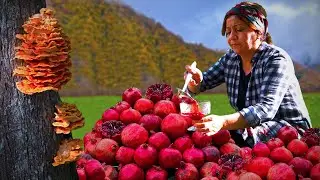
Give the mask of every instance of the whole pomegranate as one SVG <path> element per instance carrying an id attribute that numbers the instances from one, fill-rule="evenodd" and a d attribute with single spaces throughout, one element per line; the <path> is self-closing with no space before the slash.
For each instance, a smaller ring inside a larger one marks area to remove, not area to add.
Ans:
<path id="1" fill-rule="evenodd" d="M 111 139 L 103 139 L 97 143 L 95 151 L 95 158 L 101 162 L 104 162 L 108 164 L 112 164 L 116 161 L 115 160 L 116 153 L 119 148 L 118 143 L 115 141 Z"/>
<path id="2" fill-rule="evenodd" d="M 267 179 L 271 180 L 275 180 L 292 179 L 292 180 L 296 179 L 296 175 L 291 167 L 284 163 L 278 163 L 276 164 L 270 168 L 267 175 Z"/>
<path id="3" fill-rule="evenodd" d="M 122 100 L 127 102 L 129 103 L 131 107 L 133 107 L 135 103 L 138 99 L 142 98 L 142 94 L 140 90 L 140 89 L 133 87 L 127 89 L 123 92 L 122 96 Z"/>
<path id="4" fill-rule="evenodd" d="M 105 110 L 103 114 L 102 115 L 102 121 L 106 122 L 105 121 L 115 120 L 119 120 L 119 114 L 115 109 L 111 108 L 110 108 L 106 110 Z"/>
<path id="5" fill-rule="evenodd" d="M 128 125 L 122 130 L 121 135 L 121 140 L 124 145 L 135 149 L 136 148 L 142 144 L 148 141 L 148 133 L 146 129 L 141 126 L 137 124 L 133 123 Z"/>
<path id="6" fill-rule="evenodd" d="M 167 171 L 158 166 L 155 166 L 151 167 L 151 168 L 147 170 L 146 175 L 146 180 L 166 180 L 168 179 L 168 175 Z"/>
<path id="7" fill-rule="evenodd" d="M 169 100 L 161 100 L 157 102 L 154 106 L 154 114 L 155 114 L 162 118 L 165 118 L 168 114 L 173 113 L 177 113 L 176 107 L 175 107 L 174 103 Z"/>
<path id="8" fill-rule="evenodd" d="M 177 150 L 169 147 L 170 148 L 165 148 L 160 151 L 159 156 L 159 163 L 162 168 L 178 168 L 182 159 L 182 157 L 181 153 Z"/>
<path id="9" fill-rule="evenodd" d="M 279 131 L 278 130 L 277 137 L 280 139 L 285 143 L 283 144 L 288 144 L 291 140 L 299 138 L 298 137 L 298 133 L 296 129 L 294 127 L 290 126 L 286 126 L 282 127 Z"/>
<path id="10" fill-rule="evenodd" d="M 121 168 L 119 172 L 119 177 L 118 175 L 119 180 L 143 180 L 145 175 L 143 169 L 142 169 L 135 164 L 128 164 L 121 167 Z"/>
<path id="11" fill-rule="evenodd" d="M 135 151 L 134 156 L 134 160 L 139 167 L 144 168 L 144 169 L 149 168 L 153 165 L 156 164 L 158 155 L 157 151 L 154 147 L 150 146 L 147 144 L 141 144 Z"/>
<path id="12" fill-rule="evenodd" d="M 142 114 L 148 114 L 153 112 L 154 103 L 150 100 L 145 98 L 141 98 L 137 100 L 134 105 L 134 109 L 138 111 Z"/>
<path id="13" fill-rule="evenodd" d="M 187 124 L 183 117 L 179 114 L 171 113 L 164 118 L 161 123 L 161 130 L 166 134 L 173 140 L 186 134 L 187 130 Z M 160 100 L 159 102 L 161 102 Z"/>
<path id="14" fill-rule="evenodd" d="M 130 108 L 131 107 L 129 103 L 125 101 L 121 101 L 117 103 L 113 108 L 114 109 L 120 114 L 123 112 L 121 111 L 123 111 Z"/>
<path id="15" fill-rule="evenodd" d="M 195 180 L 199 179 L 199 174 L 197 169 L 194 165 L 190 163 L 186 163 L 182 161 L 180 164 L 180 167 L 176 170 L 175 177 L 176 180 Z"/>

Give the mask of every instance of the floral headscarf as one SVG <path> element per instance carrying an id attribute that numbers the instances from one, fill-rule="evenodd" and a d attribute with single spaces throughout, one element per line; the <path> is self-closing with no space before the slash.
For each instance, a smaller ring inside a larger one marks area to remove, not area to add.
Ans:
<path id="1" fill-rule="evenodd" d="M 226 19 L 231 16 L 234 15 L 238 16 L 243 20 L 249 23 L 250 27 L 261 32 L 265 37 L 268 32 L 268 22 L 266 18 L 267 14 L 264 8 L 260 5 L 256 3 L 248 2 L 241 2 L 229 10 L 226 14 L 223 22 L 222 33 L 223 37 L 225 35 L 226 27 Z"/>

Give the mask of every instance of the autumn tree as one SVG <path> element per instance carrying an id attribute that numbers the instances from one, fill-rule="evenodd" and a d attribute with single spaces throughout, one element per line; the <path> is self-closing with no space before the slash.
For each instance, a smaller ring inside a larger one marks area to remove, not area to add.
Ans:
<path id="1" fill-rule="evenodd" d="M 74 162 L 72 163 L 55 167 L 52 165 L 53 159 L 59 147 L 61 140 L 68 137 L 55 134 L 51 122 L 54 116 L 55 104 L 59 103 L 59 93 L 52 91 L 47 91 L 30 95 L 26 95 L 17 90 L 15 83 L 17 78 L 12 75 L 15 64 L 15 47 L 18 43 L 15 35 L 22 32 L 22 26 L 25 21 L 34 14 L 39 13 L 40 9 L 46 6 L 45 0 L 0 0 L 0 10 L 1 14 L 0 19 L 0 84 L 0 172 L 0 179 L 6 180 L 39 179 L 55 179 L 64 180 L 77 179 L 77 175 Z"/>

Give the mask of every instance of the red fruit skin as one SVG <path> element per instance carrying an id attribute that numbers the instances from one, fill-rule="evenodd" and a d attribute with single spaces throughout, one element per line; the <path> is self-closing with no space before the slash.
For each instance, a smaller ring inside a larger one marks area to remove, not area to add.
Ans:
<path id="1" fill-rule="evenodd" d="M 117 180 L 118 178 L 118 173 L 116 169 L 112 166 L 110 165 L 102 164 L 103 167 L 105 172 L 105 180 Z"/>
<path id="2" fill-rule="evenodd" d="M 174 146 L 172 147 L 178 150 L 182 153 L 187 149 L 191 148 L 193 145 L 193 143 L 191 139 L 188 135 L 187 135 L 180 137 L 175 140 L 172 146 Z"/>
<path id="3" fill-rule="evenodd" d="M 183 117 L 179 114 L 171 113 L 164 118 L 161 123 L 161 131 L 165 133 L 170 139 L 174 140 L 186 134 L 187 130 L 187 124 Z M 160 100 L 159 102 L 161 102 Z"/>
<path id="4" fill-rule="evenodd" d="M 309 177 L 309 174 L 311 170 L 313 165 L 312 164 L 310 161 L 300 157 L 296 157 L 292 159 L 288 164 L 294 171 L 296 175 L 302 175 L 304 177 Z"/>
<path id="5" fill-rule="evenodd" d="M 133 163 L 125 165 L 120 169 L 118 179 L 121 180 L 144 180 L 144 176 L 145 176 L 143 169 L 142 169 L 135 164 L 131 164 Z"/>
<path id="6" fill-rule="evenodd" d="M 93 139 L 99 139 L 100 138 L 101 139 L 102 138 L 101 134 L 91 131 L 91 132 L 86 133 L 83 138 L 84 143 L 84 147 L 88 141 L 89 142 Z"/>
<path id="7" fill-rule="evenodd" d="M 306 155 L 305 158 L 312 162 L 313 165 L 320 163 L 320 146 L 314 146 L 312 147 L 308 150 Z"/>
<path id="8" fill-rule="evenodd" d="M 86 175 L 88 180 L 104 180 L 105 176 L 105 173 L 103 167 L 99 161 L 94 159 L 92 159 L 88 161 L 87 162 L 84 169 L 85 169 Z"/>
<path id="9" fill-rule="evenodd" d="M 95 158 L 96 145 L 103 139 L 100 138 L 93 138 L 91 139 L 86 143 L 84 147 L 85 151 L 85 153 L 89 154 L 90 155 Z"/>
<path id="10" fill-rule="evenodd" d="M 296 139 L 292 140 L 287 146 L 287 149 L 292 152 L 292 153 L 294 156 L 298 156 L 302 157 L 303 156 L 307 153 L 308 149 L 308 145 L 304 142 L 298 139 Z"/>
<path id="11" fill-rule="evenodd" d="M 77 168 L 77 172 L 79 180 L 86 180 L 87 178 L 86 177 L 85 170 L 82 168 Z"/>
<path id="12" fill-rule="evenodd" d="M 268 157 L 270 153 L 270 151 L 268 147 L 265 143 L 259 142 L 253 147 L 252 152 L 252 154 L 257 157 Z"/>
<path id="13" fill-rule="evenodd" d="M 148 141 L 148 133 L 146 129 L 141 126 L 137 124 L 133 123 L 128 125 L 122 130 L 121 134 L 121 138 L 122 144 L 123 144 L 128 147 L 134 148 L 134 149 L 141 145 L 142 144 Z"/>
<path id="14" fill-rule="evenodd" d="M 276 148 L 279 147 L 284 146 L 284 144 L 282 140 L 278 138 L 271 138 L 266 144 L 270 150 L 271 151 Z"/>
<path id="15" fill-rule="evenodd" d="M 242 172 L 237 171 L 233 171 L 228 174 L 226 179 L 229 180 L 239 180 L 239 177 Z"/>
<path id="16" fill-rule="evenodd" d="M 120 119 L 123 123 L 127 125 L 133 123 L 139 123 L 140 121 L 141 116 L 140 112 L 134 109 L 130 108 L 125 110 L 120 114 Z"/>
<path id="17" fill-rule="evenodd" d="M 111 139 L 103 139 L 97 143 L 95 150 L 95 158 L 101 162 L 105 162 L 107 164 L 112 164 L 116 161 L 115 160 L 116 153 L 119 148 L 118 143 L 115 141 Z"/>
<path id="18" fill-rule="evenodd" d="M 168 175 L 167 171 L 158 166 L 155 166 L 151 167 L 151 168 L 147 170 L 146 175 L 146 180 L 166 180 L 168 179 Z"/>
<path id="19" fill-rule="evenodd" d="M 220 180 L 216 177 L 208 176 L 201 179 L 202 180 Z"/>
<path id="20" fill-rule="evenodd" d="M 284 163 L 278 163 L 276 164 L 270 168 L 267 175 L 267 179 L 274 180 L 294 180 L 296 179 L 296 175 L 291 167 Z"/>
<path id="21" fill-rule="evenodd" d="M 175 105 L 178 113 L 179 111 L 180 113 L 180 101 L 181 103 L 180 99 L 177 94 L 174 94 L 171 99 L 171 100 Z"/>
<path id="22" fill-rule="evenodd" d="M 252 172 L 243 172 L 245 173 L 241 173 L 239 176 L 239 180 L 262 180 L 259 175 L 256 174 Z"/>
<path id="23" fill-rule="evenodd" d="M 284 147 L 279 147 L 274 149 L 273 149 L 270 154 L 270 159 L 271 159 L 275 162 L 279 162 L 288 163 L 293 159 L 293 155 L 292 154 L 289 150 Z"/>
<path id="24" fill-rule="evenodd" d="M 101 136 L 102 138 L 101 130 L 103 122 L 103 121 L 104 120 L 100 119 L 98 120 L 97 120 L 94 126 L 93 131 L 97 134 L 99 134 L 96 136 Z"/>
<path id="25" fill-rule="evenodd" d="M 161 132 L 158 132 L 150 136 L 150 138 L 148 140 L 148 144 L 154 147 L 158 151 L 162 150 L 161 149 L 169 147 L 171 143 L 169 138 L 165 133 Z"/>
<path id="26" fill-rule="evenodd" d="M 129 103 L 131 107 L 133 107 L 135 103 L 138 99 L 142 98 L 142 94 L 140 90 L 140 89 L 133 87 L 127 89 L 123 92 L 122 96 L 122 100 L 127 102 Z"/>
<path id="27" fill-rule="evenodd" d="M 110 108 L 110 109 L 105 110 L 103 114 L 102 115 L 102 120 L 103 122 L 113 120 L 119 120 L 119 113 L 114 109 Z"/>
<path id="28" fill-rule="evenodd" d="M 213 162 L 217 163 L 220 157 L 220 153 L 218 149 L 219 148 L 217 148 L 214 146 L 208 146 L 203 148 L 202 149 L 202 150 L 205 156 L 205 162 Z"/>
<path id="29" fill-rule="evenodd" d="M 76 167 L 79 168 L 84 168 L 85 165 L 88 160 L 93 159 L 91 155 L 84 153 L 82 154 L 81 154 L 79 158 L 76 162 Z"/>
<path id="30" fill-rule="evenodd" d="M 313 167 L 310 172 L 310 176 L 312 180 L 316 180 L 320 179 L 320 163 L 319 163 L 314 166 Z"/>
<path id="31" fill-rule="evenodd" d="M 125 101 L 121 101 L 119 102 L 113 107 L 118 113 L 119 114 L 120 114 L 125 110 L 130 108 L 131 107 L 129 103 Z"/>
<path id="32" fill-rule="evenodd" d="M 164 118 L 171 113 L 177 113 L 177 111 L 174 103 L 169 100 L 161 100 L 157 102 L 154 106 L 154 114 L 158 115 L 159 117 Z"/>
<path id="33" fill-rule="evenodd" d="M 178 150 L 171 148 L 165 148 L 161 150 L 159 154 L 159 163 L 161 167 L 166 169 L 169 168 L 178 168 L 182 159 L 182 155 L 181 154 Z"/>
<path id="34" fill-rule="evenodd" d="M 192 133 L 192 140 L 197 148 L 202 148 L 208 146 L 212 144 L 212 136 L 208 136 L 204 133 L 203 132 L 195 131 L 196 132 Z"/>
<path id="35" fill-rule="evenodd" d="M 216 176 L 216 175 L 218 172 L 220 168 L 220 167 L 217 163 L 213 162 L 205 162 L 203 166 L 200 169 L 200 177 L 203 177 L 201 178 L 208 176 Z"/>
<path id="36" fill-rule="evenodd" d="M 274 164 L 272 160 L 266 157 L 256 157 L 252 159 L 251 162 L 246 164 L 244 168 L 246 170 L 249 172 L 252 172 L 258 175 L 263 179 L 266 177 L 269 170 Z"/>
<path id="37" fill-rule="evenodd" d="M 147 114 L 142 116 L 139 122 L 146 130 L 151 131 L 158 132 L 160 129 L 161 122 L 162 120 L 159 116 L 152 114 Z"/>
<path id="38" fill-rule="evenodd" d="M 175 176 L 175 180 L 186 180 L 199 179 L 199 174 L 197 169 L 193 164 L 189 163 L 187 163 L 181 162 L 181 166 L 176 170 Z"/>
<path id="39" fill-rule="evenodd" d="M 245 164 L 251 160 L 252 158 L 252 149 L 249 147 L 242 147 L 240 150 L 240 155 L 243 159 L 245 163 Z"/>
<path id="40" fill-rule="evenodd" d="M 213 143 L 220 146 L 221 145 L 226 144 L 224 143 L 228 143 L 231 138 L 230 132 L 227 130 L 221 130 L 219 131 L 215 134 L 212 136 Z"/>
<path id="41" fill-rule="evenodd" d="M 222 145 L 219 150 L 220 150 L 220 154 L 222 155 L 227 154 L 233 154 L 240 155 L 240 152 L 241 148 L 235 144 L 231 143 L 226 143 Z"/>
<path id="42" fill-rule="evenodd" d="M 278 130 L 277 137 L 280 139 L 285 143 L 283 144 L 287 144 L 294 139 L 297 139 L 298 137 L 298 132 L 294 127 L 290 126 L 286 126 L 282 127 L 279 131 Z"/>
<path id="43" fill-rule="evenodd" d="M 138 111 L 142 114 L 148 114 L 153 112 L 154 103 L 150 100 L 145 98 L 140 98 L 142 99 L 139 99 L 135 102 L 134 107 L 134 109 Z"/>
<path id="44" fill-rule="evenodd" d="M 116 160 L 118 163 L 123 165 L 133 163 L 133 159 L 135 151 L 134 149 L 128 147 L 122 146 L 121 146 L 116 153 L 116 157 L 115 155 Z"/>
<path id="45" fill-rule="evenodd" d="M 154 147 L 150 146 L 147 144 L 141 144 L 135 151 L 134 156 L 134 160 L 136 164 L 140 167 L 144 169 L 150 168 L 152 165 L 156 164 L 158 155 L 157 151 Z"/>
<path id="46" fill-rule="evenodd" d="M 186 150 L 185 150 L 183 154 L 183 160 L 188 163 L 191 163 L 196 166 L 195 167 L 199 168 L 203 165 L 205 160 L 205 156 L 202 150 L 197 148 L 191 148 Z"/>

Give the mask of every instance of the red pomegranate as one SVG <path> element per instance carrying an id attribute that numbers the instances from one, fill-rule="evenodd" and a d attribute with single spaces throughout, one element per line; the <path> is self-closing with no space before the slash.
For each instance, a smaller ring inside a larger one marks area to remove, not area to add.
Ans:
<path id="1" fill-rule="evenodd" d="M 320 163 L 319 163 L 314 166 L 313 167 L 310 172 L 310 175 L 311 179 L 316 180 L 316 179 L 320 179 Z"/>
<path id="2" fill-rule="evenodd" d="M 249 162 L 252 158 L 252 149 L 249 147 L 242 147 L 240 150 L 240 155 L 243 159 L 245 162 L 245 163 Z"/>
<path id="3" fill-rule="evenodd" d="M 140 121 L 141 116 L 140 112 L 134 109 L 130 108 L 125 110 L 120 114 L 120 118 L 121 122 L 122 122 L 127 125 L 133 123 L 139 123 Z"/>
<path id="4" fill-rule="evenodd" d="M 143 180 L 145 175 L 143 169 L 142 169 L 135 164 L 129 164 L 125 165 L 120 169 L 118 179 L 121 180 Z"/>
<path id="5" fill-rule="evenodd" d="M 282 140 L 278 138 L 271 138 L 266 144 L 270 150 L 271 151 L 275 148 L 279 147 L 284 146 L 284 144 Z"/>
<path id="6" fill-rule="evenodd" d="M 217 163 L 213 162 L 205 162 L 203 166 L 200 169 L 200 175 L 201 177 L 212 176 L 216 176 L 220 169 L 220 167 Z"/>
<path id="7" fill-rule="evenodd" d="M 320 128 L 310 128 L 308 129 L 304 132 L 302 137 L 301 140 L 306 143 L 309 147 L 316 146 L 320 146 Z"/>
<path id="8" fill-rule="evenodd" d="M 254 146 L 252 150 L 252 154 L 257 157 L 268 157 L 270 153 L 270 151 L 268 147 L 265 143 L 259 142 L 255 145 Z"/>
<path id="9" fill-rule="evenodd" d="M 116 153 L 116 157 L 115 155 L 116 160 L 118 163 L 123 165 L 133 163 L 133 159 L 135 151 L 134 149 L 128 147 L 122 146 L 121 146 Z"/>
<path id="10" fill-rule="evenodd" d="M 148 87 L 146 93 L 146 97 L 155 103 L 161 100 L 170 100 L 173 95 L 173 91 L 170 85 L 163 83 L 156 83 L 158 84 L 154 84 Z"/>
<path id="11" fill-rule="evenodd" d="M 252 172 L 243 172 L 245 173 L 241 173 L 239 176 L 239 180 L 262 180 L 259 175 L 256 174 Z"/>
<path id="12" fill-rule="evenodd" d="M 117 171 L 113 166 L 105 164 L 102 164 L 105 174 L 105 179 L 110 180 L 117 180 L 118 178 L 118 173 Z"/>
<path id="13" fill-rule="evenodd" d="M 182 161 L 180 164 L 180 166 L 176 171 L 175 176 L 175 180 L 190 180 L 194 179 L 195 180 L 199 179 L 199 174 L 197 169 L 194 165 L 190 163 L 186 163 Z"/>
<path id="14" fill-rule="evenodd" d="M 296 179 L 296 175 L 291 167 L 284 163 L 278 163 L 276 164 L 270 168 L 267 175 L 267 179 L 274 180 L 285 180 L 283 179 L 290 180 L 294 180 Z"/>
<path id="15" fill-rule="evenodd" d="M 193 133 L 192 134 L 192 140 L 197 148 L 201 148 L 211 145 L 212 141 L 212 136 L 207 136 L 205 133 L 197 131 Z"/>
<path id="16" fill-rule="evenodd" d="M 216 177 L 208 176 L 201 179 L 202 180 L 220 180 Z"/>
<path id="17" fill-rule="evenodd" d="M 106 110 L 105 110 L 103 114 L 102 115 L 102 121 L 106 122 L 105 121 L 115 120 L 119 120 L 119 114 L 115 109 L 111 108 Z"/>
<path id="18" fill-rule="evenodd" d="M 199 168 L 204 164 L 205 158 L 203 151 L 200 149 L 194 147 L 189 149 L 188 149 L 184 151 L 183 155 L 183 159 L 185 162 L 194 164 L 197 168 Z"/>
<path id="19" fill-rule="evenodd" d="M 86 133 L 83 138 L 84 146 L 93 139 L 98 140 L 102 138 L 102 135 L 99 133 L 97 133 L 93 131 Z"/>
<path id="20" fill-rule="evenodd" d="M 91 155 L 84 153 L 82 154 L 81 154 L 79 158 L 76 162 L 76 167 L 79 168 L 84 168 L 85 165 L 88 160 L 93 159 Z"/>
<path id="21" fill-rule="evenodd" d="M 133 87 L 127 89 L 123 92 L 122 96 L 122 100 L 127 102 L 129 103 L 131 107 L 133 107 L 135 103 L 138 99 L 142 98 L 142 94 L 140 90 L 140 89 Z"/>
<path id="22" fill-rule="evenodd" d="M 97 143 L 102 140 L 100 139 L 102 138 L 93 138 L 91 139 L 86 143 L 84 147 L 85 151 L 85 153 L 86 153 L 92 156 L 93 157 L 95 157 L 95 152 Z"/>
<path id="23" fill-rule="evenodd" d="M 131 107 L 129 103 L 125 101 L 121 101 L 117 103 L 113 108 L 120 114 L 125 110 L 130 108 Z"/>
<path id="24" fill-rule="evenodd" d="M 290 152 L 291 151 L 294 156 L 301 156 L 301 157 L 303 156 L 307 153 L 308 149 L 308 145 L 304 142 L 298 139 L 296 139 L 292 140 L 287 146 L 287 148 Z"/>
<path id="25" fill-rule="evenodd" d="M 293 155 L 292 154 L 289 150 L 284 147 L 279 147 L 274 149 L 273 149 L 270 154 L 270 159 L 271 159 L 275 162 L 279 162 L 288 163 L 293 159 Z"/>
<path id="26" fill-rule="evenodd" d="M 95 151 L 95 158 L 101 162 L 104 162 L 108 164 L 113 164 L 115 161 L 115 157 L 116 153 L 119 148 L 118 143 L 115 141 L 111 139 L 103 139 L 97 143 Z"/>
<path id="27" fill-rule="evenodd" d="M 169 138 L 173 139 L 173 140 L 186 134 L 187 128 L 187 124 L 183 117 L 179 114 L 172 113 L 168 115 L 162 120 L 161 127 L 162 132 L 163 132 L 169 136 Z M 159 102 L 161 102 L 160 100 Z"/>
<path id="28" fill-rule="evenodd" d="M 87 179 L 84 168 L 77 168 L 76 171 L 77 169 L 78 179 L 81 180 L 86 180 Z"/>
<path id="29" fill-rule="evenodd" d="M 256 157 L 252 159 L 251 162 L 246 164 L 244 168 L 246 170 L 249 172 L 252 172 L 258 175 L 263 179 L 266 177 L 269 170 L 274 164 L 272 160 L 266 157 Z"/>
<path id="30" fill-rule="evenodd" d="M 145 98 L 140 98 L 142 99 L 139 99 L 135 102 L 134 107 L 134 109 L 138 111 L 142 114 L 148 114 L 153 112 L 154 103 L 150 100 Z"/>
<path id="31" fill-rule="evenodd" d="M 169 138 L 165 133 L 161 132 L 158 132 L 150 136 L 150 138 L 148 140 L 148 144 L 152 146 L 158 150 L 156 151 L 160 151 L 161 149 L 169 147 L 171 143 Z"/>
<path id="32" fill-rule="evenodd" d="M 215 134 L 212 136 L 213 143 L 220 146 L 221 145 L 226 144 L 224 143 L 228 143 L 231 138 L 230 132 L 227 130 L 221 130 L 219 131 Z"/>
<path id="33" fill-rule="evenodd" d="M 306 156 L 304 157 L 313 163 L 313 165 L 320 163 L 320 146 L 314 146 L 312 147 L 308 150 Z"/>
<path id="34" fill-rule="evenodd" d="M 299 138 L 298 137 L 298 133 L 296 129 L 294 127 L 290 126 L 286 126 L 282 127 L 279 131 L 278 130 L 277 137 L 280 139 L 285 143 L 283 144 L 288 144 L 291 140 Z"/>
<path id="35" fill-rule="evenodd" d="M 166 180 L 168 179 L 168 175 L 167 171 L 158 166 L 155 166 L 151 167 L 151 168 L 147 170 L 146 175 L 146 180 Z"/>
<path id="36" fill-rule="evenodd" d="M 147 130 L 150 131 L 158 132 L 160 129 L 161 122 L 162 120 L 159 116 L 152 114 L 147 114 L 142 116 L 139 123 Z"/>
<path id="37" fill-rule="evenodd" d="M 191 139 L 188 135 L 187 135 L 180 137 L 175 140 L 173 144 L 173 148 L 177 149 L 178 150 L 182 153 L 187 149 L 191 148 L 193 145 L 193 143 Z"/>
<path id="38" fill-rule="evenodd" d="M 182 157 L 181 153 L 177 150 L 172 148 L 165 148 L 161 150 L 159 154 L 159 163 L 161 167 L 166 169 L 167 168 L 178 168 L 182 159 Z"/>
<path id="39" fill-rule="evenodd" d="M 304 177 L 309 177 L 309 174 L 311 170 L 313 165 L 312 164 L 310 161 L 300 157 L 296 157 L 292 159 L 288 164 L 294 171 L 297 175 L 302 175 Z"/>
<path id="40" fill-rule="evenodd" d="M 179 111 L 180 113 L 180 101 L 181 103 L 179 96 L 176 94 L 174 94 L 171 99 L 171 100 L 175 105 L 178 113 Z"/>
<path id="41" fill-rule="evenodd" d="M 105 176 L 105 173 L 102 165 L 99 161 L 95 159 L 90 159 L 92 160 L 88 160 L 84 168 L 86 173 L 87 179 L 92 180 L 94 180 L 99 179 L 104 180 Z"/>
<path id="42" fill-rule="evenodd" d="M 120 135 L 122 131 L 125 126 L 121 121 L 115 120 L 111 120 L 103 123 L 101 127 L 101 133 L 104 138 L 109 138 L 114 140 L 119 143 L 121 143 L 121 139 Z"/>
<path id="43" fill-rule="evenodd" d="M 135 151 L 134 156 L 134 160 L 138 166 L 144 169 L 149 168 L 153 165 L 156 164 L 158 155 L 157 151 L 154 147 L 150 146 L 147 144 L 141 144 Z"/>
<path id="44" fill-rule="evenodd" d="M 177 113 L 177 111 L 175 105 L 169 100 L 161 100 L 157 102 L 154 106 L 154 114 L 158 115 L 159 117 L 164 118 L 171 113 Z"/>
<path id="45" fill-rule="evenodd" d="M 219 150 L 220 150 L 221 155 L 226 154 L 233 154 L 240 155 L 240 152 L 241 148 L 235 144 L 231 143 L 226 143 L 222 145 Z"/>
<path id="46" fill-rule="evenodd" d="M 218 149 L 219 148 L 217 148 L 214 146 L 208 146 L 203 148 L 202 149 L 203 153 L 204 152 L 205 157 L 205 161 L 208 162 L 215 162 L 217 163 L 220 157 L 220 153 Z"/>
<path id="47" fill-rule="evenodd" d="M 130 124 L 123 129 L 121 133 L 121 138 L 122 144 L 123 144 L 128 147 L 134 148 L 134 149 L 146 142 L 147 142 L 148 138 L 148 133 L 146 129 L 141 126 L 137 124 L 133 123 L 134 124 Z"/>

